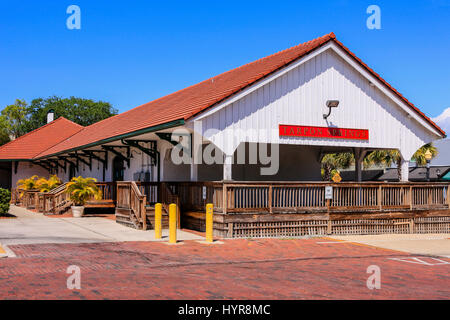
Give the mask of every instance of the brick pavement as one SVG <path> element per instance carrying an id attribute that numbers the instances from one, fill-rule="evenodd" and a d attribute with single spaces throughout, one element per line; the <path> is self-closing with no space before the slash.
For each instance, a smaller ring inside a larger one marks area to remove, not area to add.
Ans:
<path id="1" fill-rule="evenodd" d="M 428 265 L 395 260 L 391 258 L 411 258 L 410 254 L 353 243 L 334 243 L 328 239 L 310 239 L 283 240 L 273 239 L 249 240 L 223 240 L 224 244 L 208 245 L 186 240 L 182 245 L 170 246 L 164 243 L 152 242 L 101 243 L 89 244 L 39 244 L 10 246 L 18 258 L 0 259 L 0 296 L 5 299 L 450 299 L 450 264 Z M 81 269 L 81 290 L 69 290 L 66 286 L 67 277 L 66 270 L 69 265 L 78 265 Z M 381 269 L 381 290 L 369 290 L 365 283 L 369 276 L 366 272 L 368 265 L 378 265 Z M 447 263 L 450 259 L 441 259 Z"/>

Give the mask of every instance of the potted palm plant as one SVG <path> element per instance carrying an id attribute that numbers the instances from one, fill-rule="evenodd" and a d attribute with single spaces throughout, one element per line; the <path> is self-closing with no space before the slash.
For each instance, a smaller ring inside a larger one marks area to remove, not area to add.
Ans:
<path id="1" fill-rule="evenodd" d="M 96 184 L 97 179 L 93 178 L 84 178 L 80 176 L 79 177 L 75 177 L 67 184 L 66 191 L 74 205 L 71 207 L 72 211 L 73 217 L 82 217 L 84 212 L 84 206 L 88 200 L 93 199 L 100 200 L 102 196 L 101 192 Z"/>

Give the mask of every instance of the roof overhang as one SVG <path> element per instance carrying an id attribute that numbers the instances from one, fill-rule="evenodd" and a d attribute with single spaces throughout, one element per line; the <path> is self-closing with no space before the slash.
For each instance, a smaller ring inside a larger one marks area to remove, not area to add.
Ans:
<path id="1" fill-rule="evenodd" d="M 361 61 L 339 42 L 334 39 L 332 39 L 309 53 L 293 61 L 285 66 L 253 84 L 205 110 L 189 119 L 189 121 L 197 121 L 209 116 L 214 113 L 239 100 L 245 96 L 255 91 L 274 80 L 284 75 L 295 68 L 319 55 L 327 50 L 332 50 L 340 57 L 354 68 L 364 77 L 393 101 L 408 115 L 429 131 L 439 138 L 446 138 L 445 132 L 441 130 L 428 118 L 414 107 L 408 104 L 403 97 L 399 96 L 400 94 L 387 86 L 385 82 L 381 81 L 379 76 L 375 76 L 373 70 L 368 69 Z"/>
<path id="2" fill-rule="evenodd" d="M 89 144 L 83 145 L 73 148 L 55 153 L 34 158 L 33 160 L 39 160 L 57 156 L 72 152 L 90 148 L 120 140 L 129 138 L 141 135 L 147 133 L 163 130 L 174 127 L 182 125 L 185 123 L 183 119 L 178 119 L 180 120 L 175 120 L 170 122 L 164 123 L 150 127 L 131 132 L 111 137 L 94 142 Z"/>

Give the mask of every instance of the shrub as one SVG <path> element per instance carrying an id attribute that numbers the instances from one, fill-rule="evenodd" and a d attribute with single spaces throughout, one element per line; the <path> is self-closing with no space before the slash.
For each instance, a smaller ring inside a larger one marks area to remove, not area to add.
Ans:
<path id="1" fill-rule="evenodd" d="M 0 215 L 6 215 L 9 211 L 11 196 L 11 194 L 9 190 L 0 188 Z"/>
<path id="2" fill-rule="evenodd" d="M 33 176 L 27 179 L 22 179 L 17 182 L 17 185 L 19 189 L 26 190 L 30 190 L 37 189 L 37 182 L 39 179 L 39 177 L 37 175 L 33 175 Z"/>
<path id="3" fill-rule="evenodd" d="M 48 192 L 62 184 L 61 180 L 55 175 L 52 175 L 47 179 L 43 177 L 38 177 L 37 175 L 33 175 L 33 176 L 27 179 L 22 179 L 17 182 L 18 189 L 25 190 L 38 190 L 41 192 Z M 24 195 L 22 193 L 20 196 Z"/>
<path id="4" fill-rule="evenodd" d="M 101 200 L 102 194 L 96 184 L 97 179 L 93 178 L 84 178 L 80 176 L 79 177 L 75 177 L 67 184 L 66 191 L 69 195 L 72 202 L 77 206 L 83 206 L 89 199 L 94 198 L 97 200 Z"/>
<path id="5" fill-rule="evenodd" d="M 51 175 L 48 179 L 42 178 L 44 177 L 38 179 L 36 182 L 36 188 L 40 190 L 40 192 L 48 192 L 62 184 L 61 180 L 55 175 Z"/>

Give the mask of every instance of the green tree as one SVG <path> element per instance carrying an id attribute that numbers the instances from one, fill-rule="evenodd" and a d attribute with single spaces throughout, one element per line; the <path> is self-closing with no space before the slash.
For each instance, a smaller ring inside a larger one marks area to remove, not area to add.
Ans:
<path id="1" fill-rule="evenodd" d="M 0 115 L 0 146 L 10 141 L 9 130 L 9 126 L 5 116 Z"/>
<path id="2" fill-rule="evenodd" d="M 401 153 L 397 150 L 377 150 L 370 153 L 365 157 L 364 162 L 364 166 L 365 168 L 369 167 L 373 165 L 381 165 L 385 167 L 389 167 L 393 164 L 397 164 L 397 173 L 400 180 L 401 174 Z"/>
<path id="3" fill-rule="evenodd" d="M 27 119 L 27 104 L 24 100 L 16 99 L 15 103 L 11 105 L 6 106 L 1 112 L 1 116 L 3 117 L 2 124 L 6 131 L 9 137 L 16 138 L 26 133 L 27 131 L 26 127 Z"/>
<path id="4" fill-rule="evenodd" d="M 62 116 L 70 120 L 83 126 L 87 126 L 117 114 L 117 110 L 112 107 L 110 103 L 106 102 L 74 97 L 64 98 L 54 96 L 45 99 L 43 98 L 34 99 L 29 106 L 24 100 L 17 99 L 15 103 L 6 107 L 1 111 L 0 118 L 0 146 L 10 141 L 10 138 L 16 138 L 26 133 L 41 127 L 47 123 L 47 113 L 52 109 L 55 114 L 55 119 Z"/>
<path id="5" fill-rule="evenodd" d="M 397 150 L 376 150 L 367 155 L 364 161 L 364 166 L 368 167 L 372 165 L 382 165 L 389 168 L 392 164 L 396 164 L 397 168 L 397 172 L 399 180 L 401 176 L 401 160 L 402 160 L 400 152 Z M 438 150 L 432 143 L 428 143 L 421 147 L 413 154 L 412 158 L 418 165 L 422 166 L 426 164 L 425 153 L 429 150 L 433 158 L 438 154 Z"/>
<path id="6" fill-rule="evenodd" d="M 432 156 L 432 159 L 437 156 L 438 152 L 437 148 L 431 143 L 428 143 L 423 146 L 417 150 L 414 154 L 412 158 L 419 166 L 424 166 L 426 163 L 425 153 L 429 150 Z"/>
<path id="7" fill-rule="evenodd" d="M 332 174 L 335 170 L 339 169 L 343 169 L 347 168 L 353 164 L 355 160 L 353 153 L 349 152 L 345 152 L 347 153 L 342 153 L 326 154 L 322 159 L 321 165 L 322 169 L 322 178 L 325 182 L 331 180 Z"/>
<path id="8" fill-rule="evenodd" d="M 54 96 L 45 99 L 41 98 L 32 100 L 31 104 L 27 108 L 28 121 L 27 124 L 27 131 L 32 131 L 47 123 L 47 113 L 52 109 L 55 113 L 55 118 L 62 116 L 74 122 L 83 126 L 87 126 L 117 114 L 117 110 L 112 107 L 110 103 L 106 102 L 74 97 L 64 98 Z"/>

